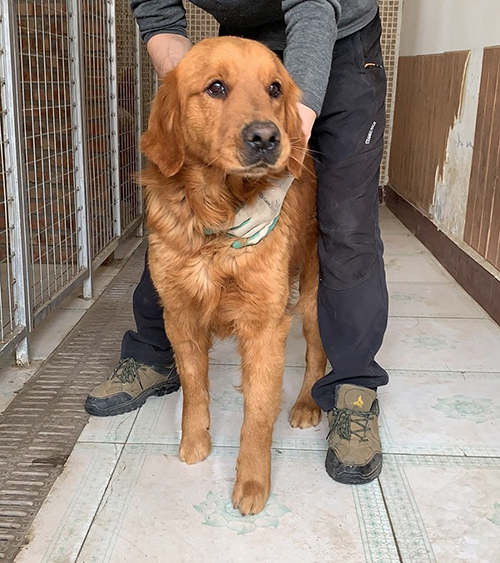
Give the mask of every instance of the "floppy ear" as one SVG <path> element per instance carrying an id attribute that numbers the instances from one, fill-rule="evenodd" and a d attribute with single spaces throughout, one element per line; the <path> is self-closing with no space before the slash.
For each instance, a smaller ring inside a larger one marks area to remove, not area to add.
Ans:
<path id="1" fill-rule="evenodd" d="M 289 91 L 285 106 L 285 128 L 291 144 L 291 149 L 287 167 L 289 171 L 295 178 L 299 178 L 302 172 L 304 158 L 304 154 L 307 148 L 305 137 L 302 130 L 302 123 L 298 112 L 297 105 L 300 99 L 300 91 L 293 81 L 289 79 L 288 89 Z"/>
<path id="2" fill-rule="evenodd" d="M 175 176 L 184 162 L 184 146 L 181 122 L 181 108 L 178 87 L 177 75 L 174 69 L 167 74 L 153 100 L 147 130 L 141 137 L 141 150 L 160 170 L 166 177 Z"/>

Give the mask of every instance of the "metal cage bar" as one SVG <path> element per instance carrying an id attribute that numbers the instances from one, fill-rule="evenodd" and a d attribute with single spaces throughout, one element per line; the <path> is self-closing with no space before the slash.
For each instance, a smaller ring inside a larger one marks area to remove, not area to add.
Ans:
<path id="1" fill-rule="evenodd" d="M 21 129 L 18 85 L 19 81 L 18 53 L 17 49 L 18 43 L 14 5 L 9 2 L 2 2 L 0 6 L 0 109 L 1 113 L 0 126 L 1 133 L 0 146 L 1 165 L 0 186 L 1 192 L 0 210 L 3 220 L 0 235 L 1 246 L 0 255 L 0 289 L 1 297 L 0 354 L 9 352 L 12 347 L 16 346 L 16 359 L 19 364 L 26 364 L 30 361 L 28 335 L 31 325 L 30 288 L 28 270 L 28 250 L 26 236 L 26 219 L 27 215 L 24 185 L 23 151 L 21 141 Z"/>
<path id="2" fill-rule="evenodd" d="M 139 169 L 143 169 L 144 161 L 140 147 L 140 141 L 144 126 L 143 121 L 143 113 L 142 109 L 143 95 L 142 67 L 143 63 L 141 52 L 141 39 L 139 31 L 136 23 L 135 36 L 135 41 L 136 83 L 137 85 L 135 103 L 136 111 L 136 162 Z M 137 192 L 138 203 L 137 210 L 137 216 L 142 218 L 144 213 L 144 207 L 142 187 L 139 184 Z M 142 237 L 144 234 L 144 223 L 141 219 L 137 232 L 137 236 Z"/>
<path id="3" fill-rule="evenodd" d="M 87 146 L 85 140 L 87 136 L 86 108 L 84 102 L 84 79 L 81 62 L 83 58 L 83 37 L 79 15 L 82 10 L 81 0 L 69 0 L 69 8 L 68 31 L 70 41 L 71 104 L 72 108 L 75 175 L 77 231 L 78 241 L 78 258 L 80 267 L 87 269 L 87 276 L 83 284 L 83 296 L 89 300 L 92 296 L 92 260 L 90 246 L 90 230 L 88 222 L 89 211 L 88 206 L 88 193 Z"/>
<path id="4" fill-rule="evenodd" d="M 108 22 L 108 39 L 109 67 L 108 71 L 109 87 L 110 127 L 110 141 L 111 163 L 112 185 L 112 200 L 114 236 L 119 237 L 122 232 L 120 205 L 120 158 L 119 135 L 119 123 L 118 88 L 117 65 L 117 54 L 116 35 L 117 31 L 116 18 L 116 0 L 107 0 Z"/>

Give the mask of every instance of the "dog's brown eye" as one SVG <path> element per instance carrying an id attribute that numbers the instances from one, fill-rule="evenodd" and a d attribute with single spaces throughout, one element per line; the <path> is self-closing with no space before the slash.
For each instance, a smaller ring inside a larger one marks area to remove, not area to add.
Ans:
<path id="1" fill-rule="evenodd" d="M 269 88 L 269 92 L 270 96 L 276 98 L 280 96 L 281 94 L 281 85 L 277 82 L 275 82 L 271 84 Z"/>
<path id="2" fill-rule="evenodd" d="M 209 87 L 208 85 L 207 91 L 210 96 L 216 98 L 225 98 L 227 94 L 225 85 L 220 81 L 214 81 Z"/>

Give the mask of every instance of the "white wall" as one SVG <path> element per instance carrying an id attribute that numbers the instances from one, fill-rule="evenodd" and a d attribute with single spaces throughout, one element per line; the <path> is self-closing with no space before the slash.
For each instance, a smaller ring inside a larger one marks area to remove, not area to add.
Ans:
<path id="1" fill-rule="evenodd" d="M 400 46 L 400 56 L 430 54 L 473 49 L 478 49 L 489 46 L 500 45 L 500 0 L 403 0 Z"/>

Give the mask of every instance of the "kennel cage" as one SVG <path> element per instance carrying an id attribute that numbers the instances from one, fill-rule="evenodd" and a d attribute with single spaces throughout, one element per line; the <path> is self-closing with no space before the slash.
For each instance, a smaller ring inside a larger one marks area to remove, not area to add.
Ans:
<path id="1" fill-rule="evenodd" d="M 150 102 L 156 87 L 157 78 L 130 12 L 129 0 L 14 0 L 0 3 L 0 357 L 16 349 L 18 363 L 29 362 L 29 332 L 59 303 L 77 287 L 82 284 L 84 297 L 92 295 L 92 273 L 116 248 L 122 239 L 142 227 L 142 195 L 132 176 L 142 165 L 138 139 L 148 119 Z M 381 174 L 381 186 L 386 184 L 388 163 L 387 159 L 392 121 L 401 0 L 380 0 L 380 12 L 384 28 L 382 44 L 388 81 L 386 145 Z M 188 32 L 193 42 L 218 34 L 218 26 L 214 18 L 186 1 Z"/>
<path id="2" fill-rule="evenodd" d="M 76 287 L 83 284 L 84 295 L 90 297 L 92 290 L 92 273 L 116 248 L 120 240 L 140 227 L 142 220 L 142 196 L 132 176 L 142 166 L 138 140 L 148 115 L 149 103 L 156 85 L 156 78 L 130 12 L 128 0 L 15 0 L 0 3 L 0 290 L 1 300 L 0 325 L 0 354 L 6 354 L 16 346 L 18 362 L 29 361 L 28 333 Z"/>

